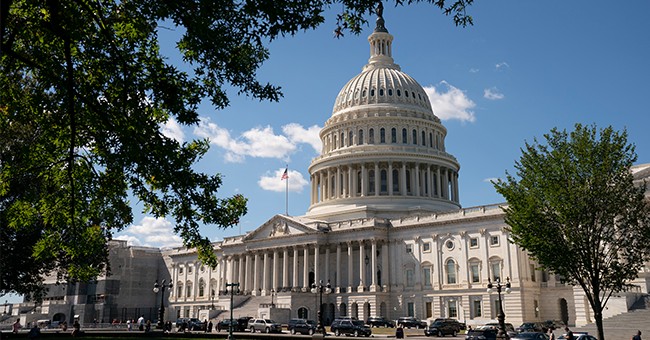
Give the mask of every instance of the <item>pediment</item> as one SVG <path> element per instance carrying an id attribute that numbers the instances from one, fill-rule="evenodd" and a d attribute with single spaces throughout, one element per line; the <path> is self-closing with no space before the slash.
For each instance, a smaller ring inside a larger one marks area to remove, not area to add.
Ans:
<path id="1" fill-rule="evenodd" d="M 253 231 L 249 232 L 243 239 L 243 241 L 266 240 L 279 237 L 294 236 L 302 234 L 310 234 L 317 233 L 318 230 L 306 224 L 282 215 L 277 215 L 272 218 Z"/>

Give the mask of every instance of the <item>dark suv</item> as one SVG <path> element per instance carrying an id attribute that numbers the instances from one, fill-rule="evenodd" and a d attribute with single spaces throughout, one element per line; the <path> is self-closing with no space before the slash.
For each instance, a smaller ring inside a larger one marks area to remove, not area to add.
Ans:
<path id="1" fill-rule="evenodd" d="M 346 319 L 335 319 L 330 327 L 331 331 L 335 333 L 336 336 L 340 336 L 341 334 L 350 335 L 354 335 L 355 337 L 362 336 L 362 335 L 368 337 L 370 336 L 372 332 L 370 328 L 362 321 L 358 320 Z"/>
<path id="2" fill-rule="evenodd" d="M 405 328 L 413 328 L 411 327 L 418 328 L 425 328 L 426 326 L 426 322 L 421 321 L 417 319 L 414 317 L 400 317 L 397 322 L 397 326 L 401 326 Z"/>
<path id="3" fill-rule="evenodd" d="M 292 334 L 296 334 L 296 333 L 312 335 L 316 332 L 317 325 L 315 321 L 312 320 L 298 319 L 291 325 L 290 332 Z"/>
<path id="4" fill-rule="evenodd" d="M 395 327 L 395 324 L 391 321 L 390 321 L 383 317 L 371 317 L 367 320 L 366 324 L 370 326 L 371 327 Z"/>
<path id="5" fill-rule="evenodd" d="M 432 323 L 429 327 L 425 329 L 424 334 L 427 336 L 431 336 L 435 335 L 441 337 L 447 335 L 451 335 L 455 338 L 460 328 L 458 322 L 454 320 L 439 320 Z"/>
<path id="6" fill-rule="evenodd" d="M 465 339 L 468 340 L 496 340 L 497 336 L 497 330 L 492 328 L 484 328 L 480 329 L 476 329 L 468 331 L 466 336 Z"/>

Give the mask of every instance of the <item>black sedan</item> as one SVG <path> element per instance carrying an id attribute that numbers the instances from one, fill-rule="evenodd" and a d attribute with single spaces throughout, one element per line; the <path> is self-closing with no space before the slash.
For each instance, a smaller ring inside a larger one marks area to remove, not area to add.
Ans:
<path id="1" fill-rule="evenodd" d="M 549 336 L 545 333 L 541 332 L 522 332 L 511 338 L 511 340 L 548 340 Z"/>
<path id="2" fill-rule="evenodd" d="M 233 328 L 233 331 L 239 331 L 238 323 L 237 320 L 229 319 L 224 319 L 222 320 L 221 320 L 217 323 L 216 328 L 217 332 L 219 332 L 223 330 L 225 331 L 229 331 L 231 324 Z"/>
<path id="3" fill-rule="evenodd" d="M 311 320 L 297 320 L 293 325 L 293 326 L 290 331 L 292 335 L 297 333 L 304 334 L 313 335 L 316 331 L 317 326 L 315 321 Z"/>

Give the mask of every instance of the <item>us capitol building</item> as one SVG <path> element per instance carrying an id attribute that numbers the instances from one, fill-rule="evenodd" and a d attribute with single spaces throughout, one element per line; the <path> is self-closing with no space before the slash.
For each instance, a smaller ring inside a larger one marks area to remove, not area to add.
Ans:
<path id="1" fill-rule="evenodd" d="M 84 288 L 81 284 L 53 289 L 39 311 L 43 317 L 66 320 L 76 315 L 87 321 L 135 318 L 142 313 L 155 321 L 161 295 L 152 293 L 153 282 L 164 278 L 174 286 L 165 295 L 165 320 L 195 316 L 202 320 L 228 318 L 232 298 L 227 284 L 238 283 L 238 290 L 232 296 L 235 316 L 271 317 L 280 322 L 297 317 L 316 319 L 320 297 L 311 290 L 313 283 L 331 286 L 331 293 L 322 295 L 324 318 L 327 324 L 339 316 L 350 316 L 365 320 L 371 316 L 383 316 L 390 320 L 403 316 L 414 316 L 422 320 L 448 316 L 475 326 L 495 320 L 498 312 L 498 296 L 487 292 L 488 280 L 510 280 L 512 292 L 503 296 L 503 306 L 507 321 L 516 325 L 524 321 L 562 320 L 571 325 L 582 325 L 594 322 L 588 302 L 581 288 L 565 285 L 558 276 L 539 270 L 522 249 L 510 242 L 500 204 L 461 209 L 459 194 L 459 163 L 445 148 L 447 130 L 433 111 L 425 90 L 392 59 L 393 37 L 385 27 L 383 18 L 379 16 L 375 30 L 369 37 L 370 57 L 362 72 L 347 82 L 336 98 L 332 113 L 321 132 L 322 154 L 313 160 L 309 168 L 311 185 L 310 208 L 304 216 L 275 215 L 255 230 L 214 244 L 219 263 L 215 269 L 202 265 L 194 249 L 177 248 L 164 250 L 128 246 L 125 241 L 112 241 L 111 250 L 113 275 Z M 639 289 L 611 297 L 604 317 L 626 312 L 633 302 L 648 294 L 650 287 L 650 267 L 649 263 L 633 283 Z M 650 178 L 650 163 L 630 169 L 639 183 Z"/>

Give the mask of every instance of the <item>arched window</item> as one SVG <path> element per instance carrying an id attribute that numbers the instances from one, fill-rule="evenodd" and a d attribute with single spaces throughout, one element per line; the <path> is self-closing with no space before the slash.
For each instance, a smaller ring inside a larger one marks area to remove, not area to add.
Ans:
<path id="1" fill-rule="evenodd" d="M 396 128 L 392 128 L 391 131 L 391 143 L 397 143 L 396 130 Z"/>
<path id="2" fill-rule="evenodd" d="M 374 144 L 374 129 L 372 128 L 369 129 L 369 134 L 368 143 L 370 144 Z"/>
<path id="3" fill-rule="evenodd" d="M 409 95 L 408 91 L 405 91 L 405 96 L 408 97 L 409 97 Z"/>
<path id="4" fill-rule="evenodd" d="M 391 96 L 392 96 L 393 92 L 392 93 L 392 89 L 388 89 L 388 95 Z"/>
<path id="5" fill-rule="evenodd" d="M 452 259 L 447 260 L 445 267 L 446 269 L 446 276 L 447 280 L 446 280 L 448 284 L 454 284 L 457 282 L 456 277 L 456 265 L 454 260 Z"/>
<path id="6" fill-rule="evenodd" d="M 347 146 L 352 146 L 353 144 L 353 132 L 351 131 L 349 131 L 348 141 Z"/>
<path id="7" fill-rule="evenodd" d="M 187 281 L 186 288 L 186 297 L 191 297 L 192 295 L 192 283 L 191 281 Z"/>
<path id="8" fill-rule="evenodd" d="M 357 195 L 360 195 L 361 193 L 361 188 L 362 180 L 361 171 L 357 171 L 357 186 L 356 191 Z"/>
<path id="9" fill-rule="evenodd" d="M 333 174 L 330 178 L 330 197 L 334 197 L 336 195 L 335 180 L 336 176 L 334 175 Z"/>
<path id="10" fill-rule="evenodd" d="M 204 296 L 205 292 L 205 281 L 201 278 L 199 282 L 199 296 L 202 297 Z"/>
<path id="11" fill-rule="evenodd" d="M 407 130 L 408 129 L 404 128 L 402 130 L 402 142 L 403 144 L 407 144 Z"/>
<path id="12" fill-rule="evenodd" d="M 300 307 L 298 310 L 298 318 L 307 319 L 309 318 L 309 312 L 307 308 L 305 307 Z"/>
<path id="13" fill-rule="evenodd" d="M 397 96 L 401 96 L 401 93 L 399 89 L 397 89 Z"/>
<path id="14" fill-rule="evenodd" d="M 392 182 L 393 190 L 393 194 L 399 194 L 399 171 L 396 169 L 394 169 L 392 173 L 393 180 Z"/>
<path id="15" fill-rule="evenodd" d="M 375 172 L 374 170 L 370 170 L 368 173 L 369 182 L 369 186 L 368 190 L 369 194 L 374 194 L 375 192 Z"/>
<path id="16" fill-rule="evenodd" d="M 333 137 L 333 148 L 336 149 L 338 148 L 337 141 L 337 137 L 335 134 Z"/>
<path id="17" fill-rule="evenodd" d="M 379 95 L 382 96 L 384 95 L 384 90 L 382 89 L 379 90 Z"/>
<path id="18" fill-rule="evenodd" d="M 344 140 L 345 142 L 345 134 L 342 132 L 340 135 L 340 143 L 341 147 L 344 147 L 345 145 Z"/>
<path id="19" fill-rule="evenodd" d="M 425 131 L 422 131 L 421 134 L 421 144 L 424 146 L 426 146 L 426 138 L 425 138 L 426 136 Z"/>
<path id="20" fill-rule="evenodd" d="M 410 170 L 406 170 L 406 194 L 410 194 L 411 192 L 411 176 Z"/>
<path id="21" fill-rule="evenodd" d="M 417 132 L 414 128 L 412 131 L 412 142 L 415 146 L 416 145 L 418 144 L 417 139 Z"/>
<path id="22" fill-rule="evenodd" d="M 380 130 L 380 142 L 381 144 L 385 143 L 385 130 L 386 129 L 382 128 Z"/>
<path id="23" fill-rule="evenodd" d="M 361 128 L 358 133 L 358 145 L 363 145 L 364 143 L 364 132 Z"/>
<path id="24" fill-rule="evenodd" d="M 180 297 L 184 296 L 182 294 L 183 290 L 183 286 L 182 282 L 179 281 L 176 285 L 177 292 L 176 296 L 180 298 Z"/>
<path id="25" fill-rule="evenodd" d="M 385 170 L 381 170 L 380 173 L 380 193 L 385 194 L 387 193 L 387 171 Z"/>
<path id="26" fill-rule="evenodd" d="M 375 89 L 373 89 L 375 88 L 371 89 L 370 96 L 374 97 L 375 95 Z"/>
<path id="27" fill-rule="evenodd" d="M 431 133 L 429 133 L 429 147 L 433 148 L 433 134 Z"/>
<path id="28" fill-rule="evenodd" d="M 345 303 L 341 303 L 339 307 L 339 314 L 342 318 L 343 317 L 347 316 L 347 307 Z"/>

